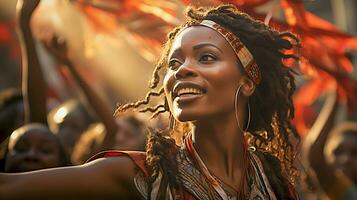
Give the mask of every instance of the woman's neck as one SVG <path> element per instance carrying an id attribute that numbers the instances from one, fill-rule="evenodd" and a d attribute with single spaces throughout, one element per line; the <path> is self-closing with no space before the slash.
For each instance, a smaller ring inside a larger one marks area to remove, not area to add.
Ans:
<path id="1" fill-rule="evenodd" d="M 199 155 L 209 170 L 216 176 L 232 185 L 237 185 L 240 179 L 244 151 L 243 142 L 243 133 L 239 130 L 234 114 L 226 117 L 217 119 L 213 119 L 203 122 L 195 122 L 193 127 L 192 134 L 194 145 Z"/>

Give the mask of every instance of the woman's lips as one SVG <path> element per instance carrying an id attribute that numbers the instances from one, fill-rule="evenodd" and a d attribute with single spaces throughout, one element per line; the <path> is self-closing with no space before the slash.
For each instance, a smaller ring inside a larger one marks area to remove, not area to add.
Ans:
<path id="1" fill-rule="evenodd" d="M 175 84 L 173 88 L 173 95 L 174 97 L 179 96 L 185 94 L 196 94 L 205 93 L 206 91 L 206 89 L 200 85 L 192 82 L 184 82 L 180 81 Z"/>
<path id="2" fill-rule="evenodd" d="M 199 99 L 205 95 L 207 91 L 206 90 L 203 86 L 194 82 L 186 81 L 179 81 L 174 85 L 172 94 L 173 94 L 173 102 L 181 105 L 190 103 Z"/>
<path id="3" fill-rule="evenodd" d="M 174 102 L 177 102 L 179 104 L 185 104 L 190 103 L 200 98 L 205 94 L 203 93 L 199 94 L 185 94 L 178 96 L 177 95 L 174 99 Z"/>

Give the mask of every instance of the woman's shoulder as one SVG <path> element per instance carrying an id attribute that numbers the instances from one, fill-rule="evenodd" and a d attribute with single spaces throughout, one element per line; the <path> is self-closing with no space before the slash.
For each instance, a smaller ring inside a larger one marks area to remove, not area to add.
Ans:
<path id="1" fill-rule="evenodd" d="M 87 163 L 98 159 L 105 158 L 110 158 L 115 159 L 118 164 L 120 164 L 121 168 L 121 169 L 126 168 L 135 168 L 147 174 L 147 170 L 145 164 L 146 156 L 146 152 L 138 151 L 122 151 L 112 150 L 110 151 L 104 151 L 97 154 L 90 158 L 87 162 Z"/>

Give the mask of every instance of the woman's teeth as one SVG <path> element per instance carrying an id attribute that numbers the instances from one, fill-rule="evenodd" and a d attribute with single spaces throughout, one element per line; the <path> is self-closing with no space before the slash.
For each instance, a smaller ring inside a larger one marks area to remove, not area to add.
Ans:
<path id="1" fill-rule="evenodd" d="M 177 96 L 179 96 L 187 94 L 191 94 L 195 95 L 202 94 L 203 92 L 202 90 L 195 88 L 183 88 L 179 90 L 178 89 Z"/>

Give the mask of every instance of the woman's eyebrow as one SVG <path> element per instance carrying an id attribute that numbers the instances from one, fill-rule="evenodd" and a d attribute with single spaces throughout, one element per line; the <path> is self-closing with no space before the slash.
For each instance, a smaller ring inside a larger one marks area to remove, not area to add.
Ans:
<path id="1" fill-rule="evenodd" d="M 174 56 L 180 55 L 182 53 L 182 49 L 181 48 L 177 48 L 175 49 L 171 52 L 169 54 L 167 58 L 170 59 Z"/>
<path id="2" fill-rule="evenodd" d="M 200 43 L 202 44 L 198 44 L 194 46 L 193 47 L 194 50 L 200 49 L 206 46 L 210 46 L 213 47 L 217 49 L 222 53 L 224 52 L 220 49 L 220 48 L 213 44 L 209 43 Z"/>

